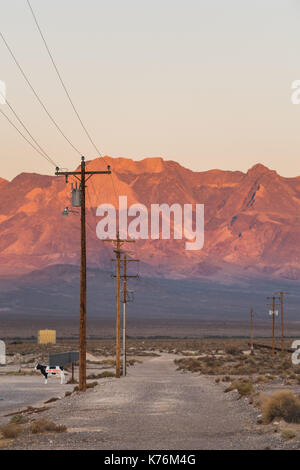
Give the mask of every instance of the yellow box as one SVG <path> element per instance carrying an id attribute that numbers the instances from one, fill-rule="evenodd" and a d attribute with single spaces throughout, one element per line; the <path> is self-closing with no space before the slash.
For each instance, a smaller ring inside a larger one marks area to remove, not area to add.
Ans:
<path id="1" fill-rule="evenodd" d="M 38 344 L 56 344 L 56 330 L 39 330 L 38 333 Z"/>

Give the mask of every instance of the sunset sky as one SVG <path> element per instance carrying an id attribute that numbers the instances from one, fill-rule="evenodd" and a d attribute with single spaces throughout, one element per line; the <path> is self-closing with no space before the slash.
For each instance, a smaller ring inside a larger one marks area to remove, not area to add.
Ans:
<path id="1" fill-rule="evenodd" d="M 296 0 L 129 0 L 58 0 L 44 1 L 30 0 L 34 9 L 53 55 L 82 118 L 103 154 L 138 159 L 155 156 L 177 161 L 187 167 L 199 171 L 215 168 L 245 171 L 259 161 L 286 176 L 300 175 L 300 106 L 291 104 L 291 83 L 300 77 L 300 2 Z M 83 132 L 64 94 L 31 16 L 26 0 L 1 0 L 0 28 L 38 93 L 70 139 L 89 160 L 97 156 Z M 0 79 L 6 82 L 8 99 L 34 136 L 59 166 L 71 169 L 79 164 L 79 157 L 60 136 L 36 100 L 0 38 Z M 1 177 L 11 179 L 24 170 L 53 174 L 54 169 L 28 146 L 0 114 L 1 154 Z M 5 112 L 12 116 L 6 105 L 0 105 Z"/>

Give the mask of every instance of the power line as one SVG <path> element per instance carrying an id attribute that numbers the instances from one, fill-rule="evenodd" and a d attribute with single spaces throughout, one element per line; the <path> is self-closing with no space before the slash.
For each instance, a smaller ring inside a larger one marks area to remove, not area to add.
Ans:
<path id="1" fill-rule="evenodd" d="M 29 7 L 36 25 L 40 34 L 52 63 L 55 70 L 57 74 L 63 88 L 75 113 L 79 121 L 89 140 L 98 154 L 101 155 L 101 153 L 94 142 L 89 133 L 81 118 L 77 109 L 69 93 L 62 77 L 58 68 L 56 64 L 53 56 L 49 48 L 44 35 L 40 27 L 39 23 L 31 5 L 29 0 L 27 0 L 27 3 Z"/>
<path id="2" fill-rule="evenodd" d="M 96 145 L 82 120 L 69 92 L 60 72 L 57 66 L 40 26 L 37 18 L 31 5 L 30 0 L 27 0 L 27 3 L 32 15 L 40 35 L 44 44 L 53 66 L 56 72 L 61 84 L 72 107 L 74 112 L 76 115 L 82 127 L 90 142 L 100 157 L 102 157 L 107 167 L 107 163 L 102 153 Z M 113 189 L 115 194 L 116 202 L 118 201 L 117 194 L 112 174 L 111 173 L 111 178 Z"/>
<path id="3" fill-rule="evenodd" d="M 116 254 L 116 275 L 115 275 L 117 283 L 116 310 L 117 315 L 116 316 L 116 377 L 120 379 L 120 354 L 121 350 L 120 345 L 120 283 L 121 275 L 120 271 L 121 257 L 121 246 L 125 243 L 130 242 L 134 242 L 134 240 L 120 239 L 118 231 L 116 239 L 103 239 L 104 242 L 108 241 L 113 243 L 115 247 L 114 251 Z"/>
<path id="4" fill-rule="evenodd" d="M 45 155 L 36 148 L 30 141 L 15 125 L 1 108 L 0 107 L 0 112 L 8 121 L 14 128 L 23 138 L 32 148 L 44 158 L 50 163 L 52 164 Z"/>
<path id="5" fill-rule="evenodd" d="M 31 138 L 36 145 L 40 150 L 41 151 L 38 153 L 42 153 L 44 158 L 55 167 L 59 166 L 54 162 L 54 161 L 48 154 L 41 146 L 28 129 L 22 120 L 18 115 L 12 106 L 0 91 L 0 93 L 3 98 L 10 109 L 18 121 L 22 126 Z M 4 112 L 2 113 L 6 116 Z"/>
<path id="6" fill-rule="evenodd" d="M 12 50 L 4 36 L 2 32 L 0 30 L 0 35 L 5 45 L 13 59 L 15 63 L 19 69 L 23 77 L 32 91 L 38 101 L 48 116 L 49 118 L 63 137 L 76 152 L 80 155 L 82 155 L 82 154 L 75 146 L 65 134 L 62 130 L 61 128 L 53 117 L 48 110 L 46 106 L 36 91 L 23 69 Z"/>

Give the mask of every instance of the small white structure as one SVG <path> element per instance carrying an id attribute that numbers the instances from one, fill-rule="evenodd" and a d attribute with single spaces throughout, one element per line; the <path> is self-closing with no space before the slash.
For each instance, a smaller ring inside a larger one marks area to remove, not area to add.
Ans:
<path id="1" fill-rule="evenodd" d="M 299 365 L 300 363 L 300 340 L 297 340 L 293 341 L 291 348 L 296 350 L 292 355 L 292 363 L 295 365 Z"/>
<path id="2" fill-rule="evenodd" d="M 6 346 L 4 341 L 0 340 L 0 365 L 5 365 L 6 363 Z"/>

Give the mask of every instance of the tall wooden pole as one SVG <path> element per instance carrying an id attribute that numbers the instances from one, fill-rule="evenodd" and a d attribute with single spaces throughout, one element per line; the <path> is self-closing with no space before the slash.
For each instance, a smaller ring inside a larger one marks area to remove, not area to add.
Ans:
<path id="1" fill-rule="evenodd" d="M 115 250 L 116 254 L 116 264 L 117 270 L 116 274 L 117 288 L 117 301 L 116 299 L 117 304 L 116 309 L 116 377 L 120 379 L 120 253 L 121 255 L 120 248 L 120 243 L 119 232 L 117 235 L 117 249 Z"/>
<path id="2" fill-rule="evenodd" d="M 86 181 L 92 176 L 98 174 L 111 174 L 110 166 L 107 167 L 107 171 L 86 171 L 85 157 L 82 157 L 81 162 L 80 171 L 60 171 L 57 166 L 55 174 L 58 176 L 65 176 L 67 184 L 70 176 L 74 177 L 80 181 L 81 199 L 80 208 L 81 206 L 81 251 L 80 274 L 80 311 L 79 334 L 79 390 L 85 392 L 86 390 L 86 288 L 87 286 L 86 273 L 86 202 L 85 198 L 86 192 Z"/>
<path id="3" fill-rule="evenodd" d="M 81 166 L 81 239 L 81 258 L 80 281 L 80 320 L 79 343 L 79 390 L 85 392 L 86 390 L 86 225 L 85 190 L 85 162 L 84 157 L 82 157 Z"/>

